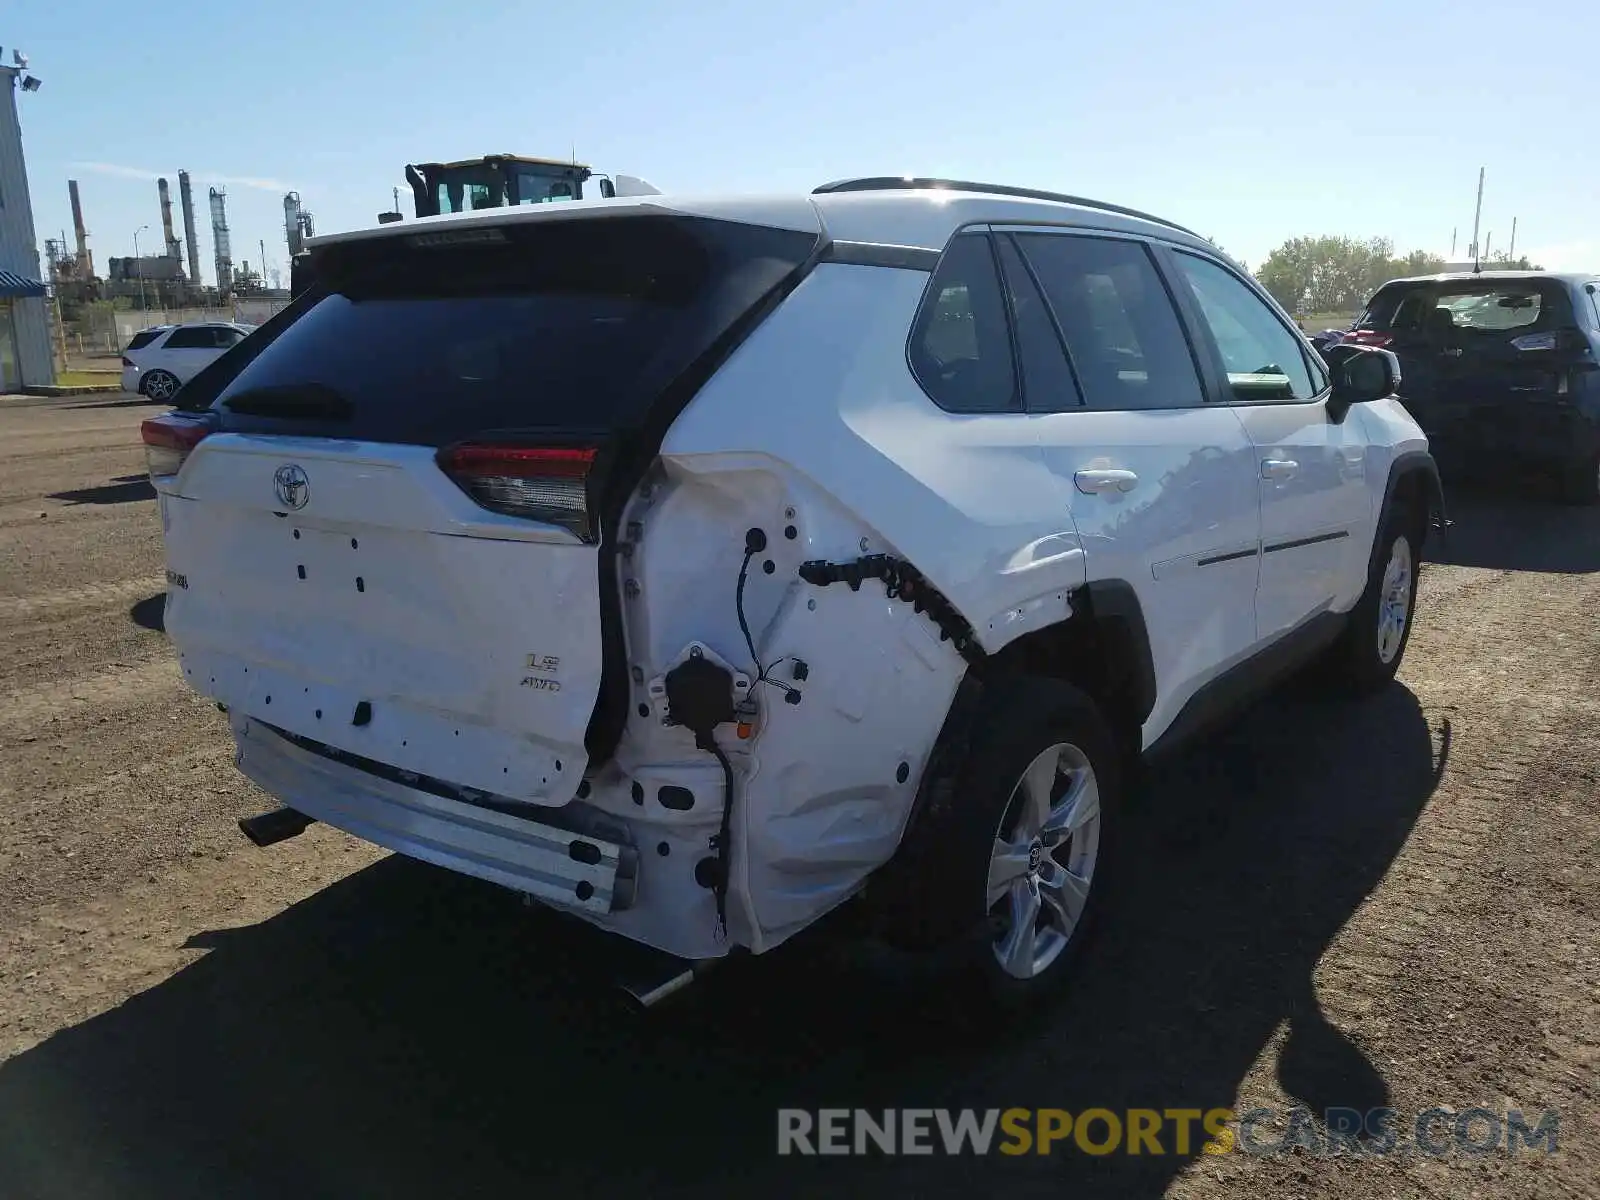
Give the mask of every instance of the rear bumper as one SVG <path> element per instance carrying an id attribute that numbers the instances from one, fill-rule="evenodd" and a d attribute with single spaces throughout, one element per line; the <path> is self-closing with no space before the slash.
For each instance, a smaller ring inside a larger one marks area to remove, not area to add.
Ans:
<path id="1" fill-rule="evenodd" d="M 634 903 L 638 870 L 637 853 L 632 847 L 444 798 L 347 767 L 297 746 L 248 716 L 233 717 L 239 770 L 264 790 L 305 815 L 395 852 L 522 892 L 556 906 L 599 917 L 629 908 Z"/>

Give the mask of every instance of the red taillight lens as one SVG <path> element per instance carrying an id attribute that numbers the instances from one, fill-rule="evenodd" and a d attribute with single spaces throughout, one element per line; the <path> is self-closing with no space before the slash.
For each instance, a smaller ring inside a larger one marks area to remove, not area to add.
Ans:
<path id="1" fill-rule="evenodd" d="M 125 355 L 121 357 L 121 365 L 124 367 L 130 367 L 136 365 L 133 361 Z"/>
<path id="2" fill-rule="evenodd" d="M 1357 329 L 1351 332 L 1343 339 L 1345 343 L 1379 347 L 1388 346 L 1393 340 L 1392 335 L 1370 330 Z"/>
<path id="3" fill-rule="evenodd" d="M 175 475 L 194 448 L 211 431 L 206 423 L 167 414 L 145 420 L 141 425 L 141 437 L 145 446 L 148 470 L 152 478 Z"/>
<path id="4" fill-rule="evenodd" d="M 589 482 L 597 451 L 586 447 L 529 447 L 471 443 L 447 448 L 438 454 L 439 467 L 482 507 L 502 514 L 562 526 L 586 541 L 594 541 L 590 510 Z"/>

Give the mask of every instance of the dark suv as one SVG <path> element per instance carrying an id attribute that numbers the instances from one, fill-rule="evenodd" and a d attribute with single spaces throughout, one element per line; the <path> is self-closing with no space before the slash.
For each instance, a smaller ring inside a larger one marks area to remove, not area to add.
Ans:
<path id="1" fill-rule="evenodd" d="M 1443 470 L 1533 469 L 1553 473 L 1566 500 L 1587 505 L 1600 501 L 1600 276 L 1516 271 L 1484 271 L 1394 280 L 1378 289 L 1345 342 L 1386 348 L 1397 355 L 1402 365 L 1401 399 L 1425 431 Z"/>

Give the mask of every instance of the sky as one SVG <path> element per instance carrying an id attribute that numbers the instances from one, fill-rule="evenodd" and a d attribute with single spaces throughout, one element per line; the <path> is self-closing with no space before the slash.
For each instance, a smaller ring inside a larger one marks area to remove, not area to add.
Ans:
<path id="1" fill-rule="evenodd" d="M 1135 0 L 1079 5 L 1022 0 L 678 0 L 543 0 L 335 0 L 289 5 L 89 0 L 0 0 L 0 47 L 25 51 L 41 89 L 18 96 L 38 237 L 73 236 L 66 180 L 78 179 L 95 265 L 139 251 L 161 252 L 156 175 L 167 175 L 177 209 L 177 170 L 193 175 L 204 277 L 212 281 L 208 189 L 225 187 L 234 259 L 286 269 L 282 194 L 298 190 L 320 233 L 372 224 L 404 181 L 404 164 L 501 153 L 578 158 L 602 172 L 640 175 L 665 192 L 795 192 L 841 177 L 885 174 L 937 175 L 1059 190 L 1149 210 L 1208 236 L 1254 267 L 1288 237 L 1327 234 L 1392 238 L 1398 251 L 1467 252 L 1479 167 L 1487 169 L 1482 224 L 1492 248 L 1505 248 L 1517 219 L 1517 249 L 1549 269 L 1600 270 L 1600 155 L 1594 151 L 1599 7 L 1591 0 L 1547 0 L 1520 17 L 1502 0 L 1316 5 L 1240 0 L 1178 5 Z"/>

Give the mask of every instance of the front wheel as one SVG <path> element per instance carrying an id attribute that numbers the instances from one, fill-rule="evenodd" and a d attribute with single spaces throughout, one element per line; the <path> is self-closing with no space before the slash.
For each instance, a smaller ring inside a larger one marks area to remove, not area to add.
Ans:
<path id="1" fill-rule="evenodd" d="M 1412 627 L 1417 594 L 1422 541 L 1422 519 L 1404 507 L 1391 509 L 1379 532 L 1379 551 L 1365 591 L 1349 616 L 1345 630 L 1332 649 L 1330 663 L 1339 679 L 1351 690 L 1360 693 L 1378 690 L 1394 679 L 1404 657 Z"/>

